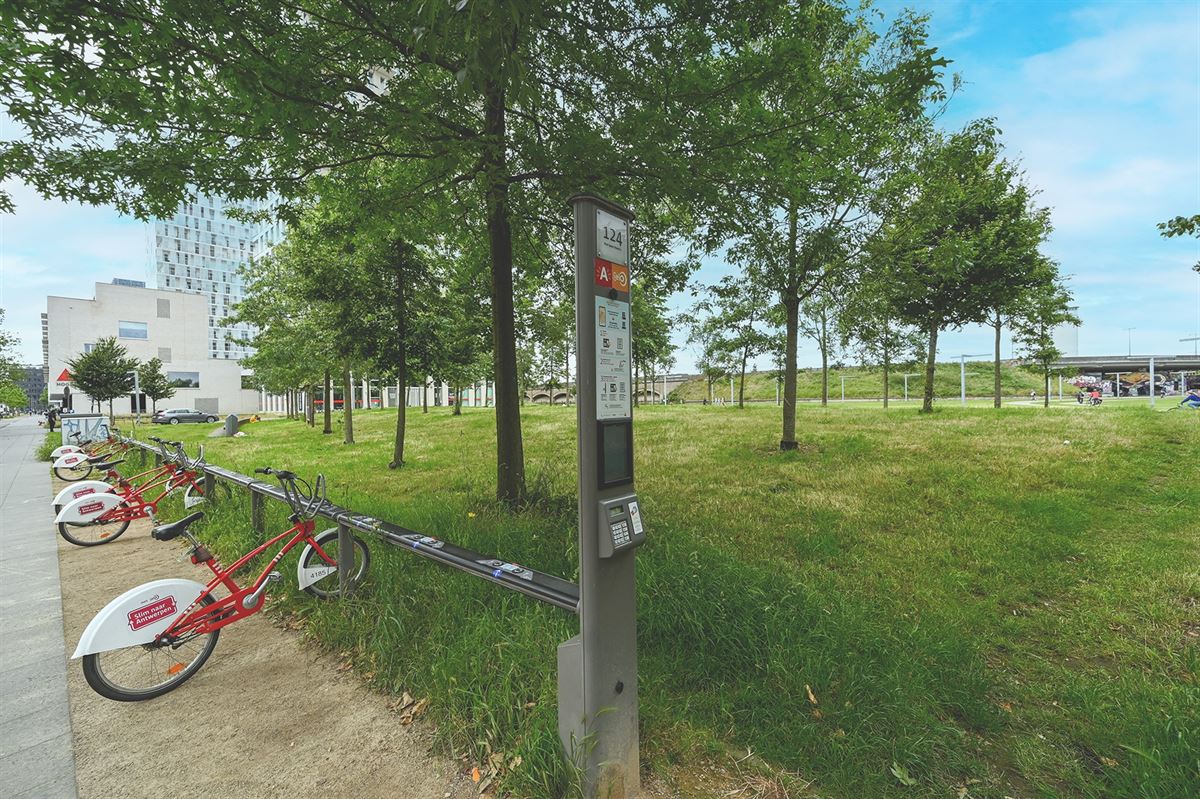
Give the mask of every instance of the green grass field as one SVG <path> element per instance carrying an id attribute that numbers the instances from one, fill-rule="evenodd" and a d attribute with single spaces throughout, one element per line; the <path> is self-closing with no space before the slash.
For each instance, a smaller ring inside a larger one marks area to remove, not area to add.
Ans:
<path id="1" fill-rule="evenodd" d="M 882 397 L 882 369 L 850 366 L 829 369 L 829 397 L 840 400 L 842 387 L 841 378 L 845 378 L 846 399 L 876 399 Z M 1031 390 L 1043 393 L 1043 383 L 1039 373 L 1002 361 L 1001 370 L 1002 396 L 1028 398 Z M 966 363 L 966 388 L 969 397 L 991 397 L 994 389 L 993 363 L 984 361 L 974 361 Z M 920 399 L 924 384 L 924 364 L 905 368 L 894 367 L 889 374 L 889 398 L 902 399 L 904 395 L 904 373 L 921 373 L 908 379 L 909 399 Z M 937 363 L 935 373 L 935 393 L 936 397 L 957 399 L 961 392 L 961 378 L 960 363 Z M 777 383 L 773 372 L 747 373 L 745 397 L 747 401 L 775 401 Z M 819 399 L 821 392 L 821 373 L 819 369 L 802 369 L 798 371 L 797 396 L 803 399 Z M 672 400 L 701 401 L 709 395 L 705 380 L 689 381 L 671 394 Z M 715 396 L 729 399 L 729 383 L 727 379 L 714 385 Z M 1073 396 L 1074 389 L 1065 387 L 1063 396 Z M 1057 377 L 1052 382 L 1052 392 L 1057 392 Z M 734 387 L 736 402 L 737 380 L 735 376 Z"/>
<path id="2" fill-rule="evenodd" d="M 648 769 L 686 785 L 702 761 L 728 765 L 751 750 L 797 797 L 1186 797 L 1200 794 L 1200 415 L 1127 406 L 942 410 L 931 416 L 865 404 L 836 408 L 800 407 L 797 452 L 779 453 L 777 408 L 649 407 L 636 415 L 636 466 L 649 539 L 638 555 L 643 758 Z M 508 768 L 502 785 L 516 796 L 553 797 L 566 793 L 571 778 L 556 756 L 555 646 L 577 631 L 574 617 L 379 544 L 368 588 L 353 602 L 323 605 L 291 596 L 277 604 L 305 621 L 310 635 L 347 657 L 378 688 L 428 697 L 444 743 L 478 762 L 503 751 Z M 205 439 L 209 426 L 179 426 L 170 432 L 206 445 L 209 461 L 245 472 L 266 465 L 327 474 L 334 501 L 470 547 L 571 578 L 575 569 L 575 409 L 526 407 L 523 421 L 532 506 L 516 516 L 494 509 L 494 419 L 489 411 L 410 413 L 409 463 L 400 471 L 386 470 L 394 412 L 357 413 L 353 447 L 292 420 L 249 424 L 244 439 Z M 201 536 L 227 555 L 252 542 L 244 501 L 212 507 Z"/>

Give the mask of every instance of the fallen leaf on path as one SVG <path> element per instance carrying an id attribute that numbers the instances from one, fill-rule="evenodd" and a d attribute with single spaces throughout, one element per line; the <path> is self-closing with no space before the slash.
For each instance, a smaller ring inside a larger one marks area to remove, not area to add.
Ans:
<path id="1" fill-rule="evenodd" d="M 819 703 L 810 685 L 806 684 L 805 689 L 807 694 L 808 700 L 811 704 L 815 705 L 819 704 Z"/>

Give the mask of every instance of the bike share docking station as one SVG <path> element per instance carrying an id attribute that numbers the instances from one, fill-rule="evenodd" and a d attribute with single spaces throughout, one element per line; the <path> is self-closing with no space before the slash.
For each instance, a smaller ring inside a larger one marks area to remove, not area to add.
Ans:
<path id="1" fill-rule="evenodd" d="M 576 325 L 579 512 L 580 633 L 558 647 L 559 734 L 568 758 L 580 768 L 585 797 L 607 799 L 633 797 L 639 792 L 638 699 L 634 549 L 646 540 L 643 521 L 634 489 L 631 356 L 632 344 L 628 230 L 634 216 L 629 210 L 596 196 L 585 194 L 570 199 L 574 208 L 576 277 Z"/>
<path id="2" fill-rule="evenodd" d="M 312 513 L 338 524 L 339 571 L 344 577 L 352 568 L 351 530 L 365 531 L 409 552 L 580 615 L 580 633 L 558 647 L 559 733 L 567 758 L 580 769 L 585 799 L 633 799 L 639 792 L 638 699 L 634 551 L 646 538 L 634 485 L 632 420 L 631 311 L 628 233 L 633 214 L 625 208 L 593 195 L 573 196 L 576 239 L 576 320 L 580 584 L 455 545 L 446 541 L 325 501 Z M 262 532 L 265 500 L 288 501 L 282 488 L 212 464 L 201 464 L 208 496 L 217 480 L 239 486 L 250 493 L 252 527 Z M 129 440 L 145 453 L 161 457 L 159 451 L 145 442 Z"/>

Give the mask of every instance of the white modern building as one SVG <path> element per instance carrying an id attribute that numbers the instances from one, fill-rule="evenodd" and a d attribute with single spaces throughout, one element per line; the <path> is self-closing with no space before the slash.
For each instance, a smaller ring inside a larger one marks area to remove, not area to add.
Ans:
<path id="1" fill-rule="evenodd" d="M 50 401 L 61 401 L 64 385 L 71 385 L 67 362 L 90 350 L 98 339 L 113 336 L 140 362 L 160 357 L 167 376 L 176 386 L 175 397 L 161 402 L 159 407 L 188 407 L 218 415 L 259 411 L 259 392 L 242 388 L 242 368 L 236 360 L 213 356 L 210 336 L 212 317 L 209 296 L 170 289 L 150 289 L 136 286 L 96 283 L 92 299 L 48 296 L 43 343 Z M 86 411 L 91 400 L 71 386 L 74 410 Z M 132 400 L 116 400 L 114 408 L 119 414 L 132 412 Z"/>
<path id="2" fill-rule="evenodd" d="M 247 223 L 231 217 L 228 212 L 241 206 L 214 197 L 197 196 L 179 206 L 174 218 L 152 222 L 148 227 L 148 253 L 151 276 L 160 290 L 200 294 L 205 297 L 208 320 L 205 339 L 209 358 L 239 360 L 250 351 L 235 340 L 250 337 L 254 329 L 248 325 L 223 325 L 222 320 L 232 314 L 235 304 L 243 299 L 244 291 L 238 268 L 266 254 L 282 236 L 282 223 L 259 224 Z"/>

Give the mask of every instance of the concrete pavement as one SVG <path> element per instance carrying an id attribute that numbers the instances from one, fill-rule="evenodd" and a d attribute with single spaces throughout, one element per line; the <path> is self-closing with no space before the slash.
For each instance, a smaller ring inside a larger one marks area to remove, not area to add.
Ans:
<path id="1" fill-rule="evenodd" d="M 48 464 L 35 459 L 45 433 L 34 416 L 0 422 L 0 792 L 11 799 L 76 799 L 75 769 L 66 680 L 67 657 L 64 642 L 56 537 L 50 505 L 51 485 Z"/>

